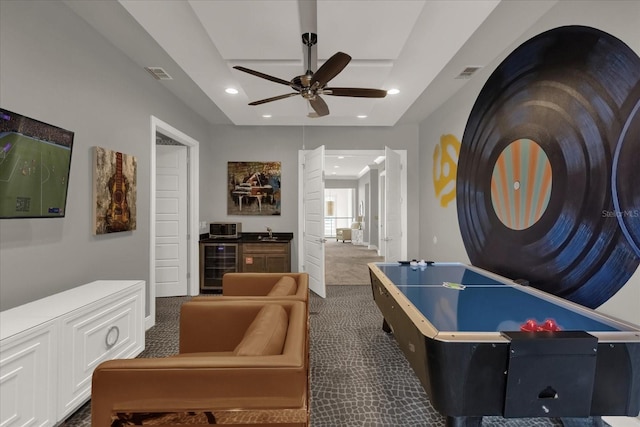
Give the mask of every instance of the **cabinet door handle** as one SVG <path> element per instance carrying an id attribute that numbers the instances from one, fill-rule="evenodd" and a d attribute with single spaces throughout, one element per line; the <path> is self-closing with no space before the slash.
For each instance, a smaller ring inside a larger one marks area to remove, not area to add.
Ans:
<path id="1" fill-rule="evenodd" d="M 105 339 L 106 348 L 111 349 L 117 342 L 119 338 L 119 328 L 116 326 L 112 326 L 107 332 Z"/>

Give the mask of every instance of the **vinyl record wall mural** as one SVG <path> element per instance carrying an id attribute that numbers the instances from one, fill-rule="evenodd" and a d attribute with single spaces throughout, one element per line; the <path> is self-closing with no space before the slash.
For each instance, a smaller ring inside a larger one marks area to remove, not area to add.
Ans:
<path id="1" fill-rule="evenodd" d="M 472 264 L 514 279 L 526 279 L 535 287 L 592 308 L 598 307 L 612 296 L 627 282 L 640 263 L 640 109 L 640 58 L 619 39 L 596 29 L 578 26 L 567 26 L 547 31 L 525 42 L 507 57 L 491 75 L 476 100 L 465 129 L 459 156 L 456 189 L 458 217 L 464 244 Z"/>

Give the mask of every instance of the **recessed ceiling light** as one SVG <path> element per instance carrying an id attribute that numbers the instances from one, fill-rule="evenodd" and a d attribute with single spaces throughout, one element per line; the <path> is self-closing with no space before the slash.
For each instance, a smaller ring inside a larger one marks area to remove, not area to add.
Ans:
<path id="1" fill-rule="evenodd" d="M 233 88 L 230 87 L 225 89 L 225 92 L 229 94 L 237 94 L 238 92 L 238 90 L 234 88 Z"/>
<path id="2" fill-rule="evenodd" d="M 398 94 L 400 92 L 399 89 L 395 88 L 389 90 L 388 89 L 387 94 L 392 95 Z"/>
<path id="3" fill-rule="evenodd" d="M 338 159 L 344 159 L 344 156 L 338 156 Z"/>
<path id="4" fill-rule="evenodd" d="M 336 169 L 340 167 L 341 166 L 335 165 L 334 166 L 335 170 Z"/>
<path id="5" fill-rule="evenodd" d="M 367 115 L 358 115 L 357 118 L 362 119 L 367 118 Z"/>
<path id="6" fill-rule="evenodd" d="M 265 118 L 270 118 L 273 116 L 270 114 L 263 114 L 262 117 Z"/>

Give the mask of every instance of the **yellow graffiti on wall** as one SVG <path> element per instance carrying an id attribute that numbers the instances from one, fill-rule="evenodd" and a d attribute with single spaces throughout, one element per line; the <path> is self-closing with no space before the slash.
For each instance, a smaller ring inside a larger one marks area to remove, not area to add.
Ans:
<path id="1" fill-rule="evenodd" d="M 447 207 L 450 202 L 455 199 L 456 193 L 455 183 L 457 172 L 457 163 L 461 144 L 453 134 L 441 135 L 440 144 L 435 146 L 433 157 L 433 180 L 436 197 L 439 199 L 442 207 Z"/>

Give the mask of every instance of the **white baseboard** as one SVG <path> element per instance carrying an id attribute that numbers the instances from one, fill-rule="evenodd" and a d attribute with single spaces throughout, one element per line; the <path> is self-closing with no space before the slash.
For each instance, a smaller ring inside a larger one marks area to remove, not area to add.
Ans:
<path id="1" fill-rule="evenodd" d="M 640 427 L 640 417 L 610 417 L 602 417 L 602 420 L 608 424 L 613 427 Z"/>

